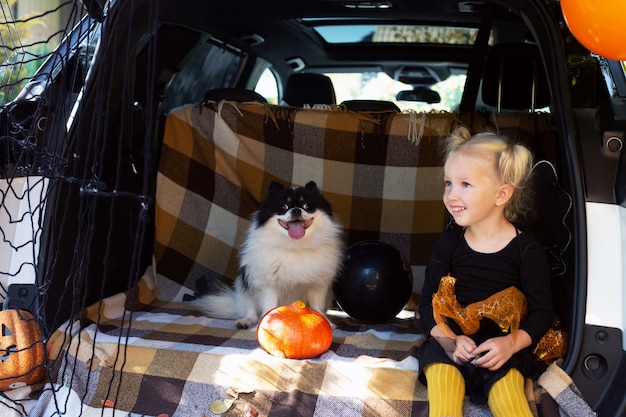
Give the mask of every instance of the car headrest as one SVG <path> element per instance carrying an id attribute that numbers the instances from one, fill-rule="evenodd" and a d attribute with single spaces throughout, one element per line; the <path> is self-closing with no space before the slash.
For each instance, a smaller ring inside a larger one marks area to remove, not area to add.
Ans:
<path id="1" fill-rule="evenodd" d="M 542 59 L 537 46 L 533 44 L 515 43 L 495 44 L 488 53 L 483 74 L 482 95 L 483 102 L 498 109 L 521 110 L 532 110 L 545 107 L 550 104 L 551 97 Z"/>
<path id="2" fill-rule="evenodd" d="M 295 73 L 290 76 L 286 85 L 283 100 L 286 104 L 296 107 L 302 107 L 306 105 L 324 104 L 325 105 L 336 104 L 336 100 L 335 91 L 331 79 L 323 74 L 311 73 Z"/>
<path id="3" fill-rule="evenodd" d="M 345 106 L 347 110 L 358 111 L 390 111 L 401 112 L 398 106 L 394 103 L 390 101 L 380 100 L 374 100 L 361 99 L 357 100 L 347 100 L 340 103 Z"/>
<path id="4" fill-rule="evenodd" d="M 254 102 L 267 103 L 267 100 L 261 95 L 255 91 L 239 88 L 217 88 L 205 92 L 204 101 L 216 101 L 225 100 L 239 102 Z"/>

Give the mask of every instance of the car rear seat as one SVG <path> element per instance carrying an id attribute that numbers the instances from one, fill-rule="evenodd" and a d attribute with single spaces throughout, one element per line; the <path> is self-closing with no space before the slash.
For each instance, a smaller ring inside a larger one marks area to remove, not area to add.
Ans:
<path id="1" fill-rule="evenodd" d="M 252 102 L 267 103 L 266 98 L 254 91 L 246 89 L 233 87 L 231 88 L 219 88 L 206 91 L 204 97 L 204 101 L 216 101 L 225 100 L 239 102 Z"/>
<path id="2" fill-rule="evenodd" d="M 312 73 L 294 73 L 289 78 L 286 85 L 283 100 L 285 104 L 295 107 L 312 107 L 316 105 L 331 105 L 336 104 L 336 97 L 334 87 L 330 78 L 322 74 Z"/>
<path id="3" fill-rule="evenodd" d="M 342 102 L 341 105 L 345 106 L 346 109 L 352 111 L 386 111 L 401 112 L 400 108 L 394 103 L 390 101 L 382 100 L 356 99 L 354 100 L 347 100 Z"/>
<path id="4" fill-rule="evenodd" d="M 531 116 L 539 110 L 547 108 L 551 101 L 551 94 L 541 56 L 536 44 L 518 43 L 503 43 L 492 46 L 488 53 L 483 74 L 481 93 L 482 101 L 492 108 L 486 112 L 496 114 L 527 113 L 525 124 L 539 120 L 544 124 L 548 119 L 539 115 Z M 556 129 L 552 129 L 551 137 L 547 137 L 548 132 L 541 136 L 529 136 L 525 143 L 532 151 L 536 160 L 548 160 L 558 167 L 559 163 L 558 142 L 556 138 Z M 512 131 L 497 128 L 497 132 L 507 136 L 516 135 Z"/>
<path id="5" fill-rule="evenodd" d="M 258 207 L 270 181 L 276 180 L 287 185 L 303 184 L 310 180 L 316 180 L 346 227 L 346 244 L 369 239 L 388 241 L 405 253 L 413 269 L 416 289 L 421 287 L 423 269 L 429 257 L 432 245 L 443 230 L 449 218 L 441 201 L 442 187 L 441 174 L 443 162 L 438 142 L 461 124 L 474 133 L 486 130 L 497 132 L 529 146 L 538 160 L 546 159 L 556 163 L 556 135 L 550 114 L 545 112 L 528 113 L 526 106 L 548 106 L 547 83 L 538 80 L 541 71 L 520 71 L 513 63 L 516 57 L 508 53 L 510 46 L 499 46 L 492 49 L 489 58 L 498 71 L 495 76 L 488 68 L 483 85 L 485 102 L 496 107 L 513 107 L 516 111 L 486 111 L 451 113 L 414 113 L 341 111 L 335 106 L 324 110 L 302 109 L 305 104 L 335 104 L 335 93 L 329 78 L 321 74 L 298 73 L 290 78 L 285 96 L 288 106 L 238 104 L 221 108 L 210 102 L 205 102 L 202 110 L 194 106 L 169 114 L 170 126 L 165 136 L 162 175 L 168 175 L 169 154 L 179 157 L 182 153 L 166 151 L 173 147 L 207 149 L 202 152 L 193 152 L 194 158 L 202 158 L 205 152 L 209 159 L 182 164 L 176 160 L 171 163 L 175 179 L 186 178 L 195 195 L 205 188 L 210 191 L 206 204 L 178 207 L 184 212 L 197 207 L 214 207 L 210 212 L 200 211 L 202 216 L 217 216 L 215 220 L 200 221 L 200 224 L 226 224 L 225 219 L 231 217 L 232 227 L 219 227 L 226 235 L 214 235 L 202 226 L 196 233 L 201 236 L 208 232 L 211 236 L 189 240 L 187 227 L 180 242 L 205 241 L 222 242 L 208 253 L 200 249 L 191 251 L 186 262 L 192 272 L 177 283 L 192 288 L 199 275 L 218 276 L 233 280 L 238 271 L 237 250 L 248 216 Z M 171 278 L 180 277 L 180 256 L 169 260 L 168 237 L 156 246 L 157 271 L 175 271 Z M 528 56 L 537 57 L 529 46 L 516 48 L 528 65 Z M 534 94 L 508 86 L 517 82 L 524 85 L 535 85 Z M 180 173 L 180 166 L 202 167 L 203 172 Z M 172 194 L 163 188 L 156 200 Z M 161 216 L 157 215 L 157 230 L 161 230 Z M 187 218 L 198 218 L 199 213 L 187 213 Z M 197 188 L 196 178 L 201 178 L 201 188 Z M 180 231 L 167 229 L 175 236 Z M 510 78 L 509 71 L 514 73 L 517 78 Z"/>
<path id="6" fill-rule="evenodd" d="M 482 93 L 482 99 L 484 103 L 495 108 L 498 113 L 504 110 L 527 111 L 533 111 L 550 106 L 551 96 L 541 55 L 536 45 L 523 43 L 504 43 L 494 45 L 488 53 L 483 74 Z"/>

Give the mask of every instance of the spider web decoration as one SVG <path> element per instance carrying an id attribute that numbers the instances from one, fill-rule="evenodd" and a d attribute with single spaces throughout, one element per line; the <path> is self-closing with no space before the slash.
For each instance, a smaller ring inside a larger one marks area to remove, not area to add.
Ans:
<path id="1" fill-rule="evenodd" d="M 546 252 L 551 276 L 556 277 L 566 273 L 566 265 L 563 257 L 571 242 L 571 233 L 567 225 L 567 219 L 571 212 L 572 202 L 571 196 L 561 188 L 554 166 L 546 161 L 540 161 L 533 167 L 532 188 L 534 192 L 534 214 L 526 222 L 527 230 L 541 242 Z"/>
<path id="2" fill-rule="evenodd" d="M 135 50 L 129 47 L 125 60 L 114 58 L 91 62 L 99 44 L 112 36 L 129 36 L 127 31 L 111 27 L 106 18 L 111 3 L 102 0 L 35 2 L 41 10 L 24 17 L 16 17 L 16 0 L 0 0 L 0 195 L 0 301 L 5 309 L 25 309 L 34 314 L 42 329 L 44 341 L 56 328 L 70 327 L 74 314 L 82 315 L 85 308 L 113 294 L 132 289 L 150 261 L 152 237 L 154 181 L 156 168 L 154 137 L 158 101 L 153 73 L 137 74 L 139 87 L 130 82 L 111 83 L 113 72 L 134 70 Z M 16 392 L 0 394 L 0 415 L 28 415 L 28 395 Z M 26 40 L 25 33 L 50 17 L 62 22 L 61 28 L 44 39 Z M 52 401 L 61 416 L 69 400 L 62 396 L 57 398 L 60 387 L 42 385 L 23 388 L 56 398 Z M 155 57 L 153 42 L 145 47 L 145 68 L 151 68 Z M 156 1 L 147 12 L 150 30 L 156 30 Z M 71 378 L 72 369 L 59 370 Z M 55 363 L 48 363 L 48 378 Z M 122 334 L 119 344 L 126 344 Z"/>

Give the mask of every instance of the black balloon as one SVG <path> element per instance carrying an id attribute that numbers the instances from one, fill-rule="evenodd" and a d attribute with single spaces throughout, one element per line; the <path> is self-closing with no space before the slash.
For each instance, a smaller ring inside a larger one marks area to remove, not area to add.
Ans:
<path id="1" fill-rule="evenodd" d="M 346 253 L 342 270 L 333 285 L 333 290 L 336 301 L 343 310 L 354 319 L 364 323 L 384 323 L 395 317 L 401 311 L 408 301 L 411 295 L 413 284 L 413 278 L 410 266 L 404 255 L 395 247 L 386 243 L 378 241 L 363 241 L 355 244 L 348 249 Z"/>

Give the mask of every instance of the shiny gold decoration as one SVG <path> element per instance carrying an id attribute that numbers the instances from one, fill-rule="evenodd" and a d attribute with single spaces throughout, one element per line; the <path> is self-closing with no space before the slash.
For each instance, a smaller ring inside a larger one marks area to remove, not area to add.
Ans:
<path id="1" fill-rule="evenodd" d="M 549 364 L 555 359 L 562 357 L 566 352 L 567 344 L 568 340 L 567 335 L 561 328 L 560 320 L 556 319 L 552 326 L 544 336 L 540 340 L 533 351 L 533 354 L 539 359 Z"/>
<path id="2" fill-rule="evenodd" d="M 474 334 L 479 328 L 481 319 L 485 317 L 490 319 L 497 323 L 503 332 L 510 331 L 514 341 L 521 322 L 527 314 L 527 299 L 517 288 L 512 286 L 494 294 L 485 300 L 473 303 L 465 307 L 461 306 L 456 297 L 455 290 L 456 278 L 448 275 L 441 278 L 437 292 L 433 295 L 432 302 L 434 317 L 436 322 L 450 338 L 455 338 L 455 335 L 447 333 L 449 329 L 446 324 L 446 318 L 450 318 L 458 324 L 463 334 L 468 335 Z M 549 363 L 565 354 L 567 345 L 567 334 L 561 328 L 560 322 L 557 318 L 552 326 L 540 340 L 532 353 L 540 360 Z"/>
<path id="3" fill-rule="evenodd" d="M 482 318 L 489 318 L 497 324 L 503 332 L 510 331 L 514 341 L 521 321 L 525 317 L 527 310 L 527 301 L 523 293 L 513 286 L 507 288 L 494 294 L 485 300 L 473 303 L 463 308 L 458 301 L 455 294 L 455 286 L 456 278 L 448 275 L 441 278 L 438 290 L 433 296 L 432 303 L 435 321 L 447 332 L 448 327 L 444 325 L 446 318 L 450 318 L 457 323 L 465 335 L 472 335 L 479 329 Z M 455 336 L 448 334 L 449 338 Z"/>

